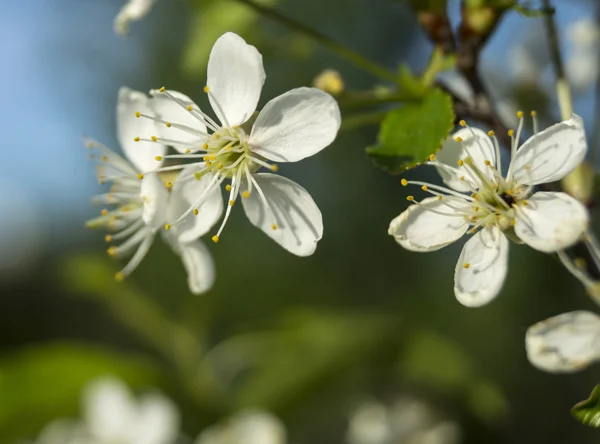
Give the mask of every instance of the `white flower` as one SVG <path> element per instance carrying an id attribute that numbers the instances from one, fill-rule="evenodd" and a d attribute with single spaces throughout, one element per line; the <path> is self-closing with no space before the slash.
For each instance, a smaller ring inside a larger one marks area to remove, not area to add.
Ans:
<path id="1" fill-rule="evenodd" d="M 265 78 L 261 54 L 235 33 L 226 33 L 216 41 L 209 58 L 206 92 L 220 124 L 205 114 L 184 94 L 163 89 L 152 91 L 158 116 L 142 113 L 136 114 L 164 124 L 158 134 L 146 139 L 173 146 L 183 154 L 175 156 L 198 160 L 194 164 L 197 177 L 206 178 L 210 183 L 182 215 L 168 226 L 178 225 L 192 212 L 204 206 L 207 196 L 225 180 L 230 180 L 228 205 L 224 220 L 212 241 L 218 242 L 236 199 L 241 193 L 244 210 L 250 221 L 287 250 L 299 256 L 308 256 L 314 252 L 323 230 L 322 216 L 316 204 L 306 190 L 291 180 L 269 173 L 257 173 L 262 166 L 275 173 L 277 166 L 267 161 L 294 162 L 316 154 L 334 141 L 341 122 L 340 112 L 336 102 L 330 95 L 315 88 L 300 88 L 292 90 L 268 102 L 258 116 L 254 115 Z"/>
<path id="2" fill-rule="evenodd" d="M 528 329 L 525 340 L 528 359 L 533 365 L 542 370 L 554 373 L 576 372 L 585 368 L 595 361 L 600 360 L 600 317 L 594 313 L 583 311 L 576 311 L 564 313 L 533 325 Z"/>
<path id="3" fill-rule="evenodd" d="M 460 426 L 454 421 L 438 419 L 430 406 L 422 401 L 408 397 L 402 397 L 390 408 L 378 402 L 367 402 L 358 406 L 351 414 L 348 428 L 346 441 L 350 444 L 453 444 L 460 441 L 461 433 Z"/>
<path id="4" fill-rule="evenodd" d="M 587 149 L 583 124 L 579 116 L 573 115 L 571 119 L 559 123 L 531 137 L 517 150 L 518 142 L 523 124 L 523 115 L 519 113 L 520 123 L 516 134 L 512 133 L 512 161 L 506 176 L 502 175 L 498 142 L 492 132 L 487 135 L 479 129 L 465 127 L 447 140 L 437 156 L 431 156 L 427 164 L 435 166 L 448 188 L 422 182 L 402 180 L 403 185 L 415 184 L 434 196 L 418 202 L 411 196 L 407 198 L 415 203 L 391 222 L 389 232 L 404 249 L 420 252 L 435 251 L 457 240 L 467 233 L 474 234 L 464 246 L 456 267 L 454 291 L 459 302 L 469 307 L 485 305 L 498 294 L 504 282 L 508 264 L 508 236 L 543 252 L 556 252 L 575 243 L 587 227 L 589 216 L 585 206 L 566 194 L 559 192 L 532 192 L 535 185 L 559 180 L 573 170 L 583 160 Z"/>
<path id="5" fill-rule="evenodd" d="M 96 380 L 85 389 L 82 401 L 83 417 L 81 421 L 60 420 L 52 423 L 45 428 L 36 442 L 42 444 L 173 444 L 179 435 L 179 413 L 171 401 L 159 394 L 145 394 L 136 400 L 128 389 L 121 381 L 111 378 Z"/>
<path id="6" fill-rule="evenodd" d="M 238 413 L 226 421 L 214 425 L 204 430 L 198 437 L 194 444 L 285 444 L 286 440 L 286 431 L 284 426 L 280 420 L 270 413 L 257 410 L 249 410 Z"/>
<path id="7" fill-rule="evenodd" d="M 134 134 L 141 124 L 148 130 L 155 129 L 155 123 L 149 120 L 139 121 L 134 116 L 134 109 L 152 112 L 153 101 L 142 93 L 123 88 L 119 92 L 117 112 L 118 137 L 128 161 L 97 142 L 88 141 L 88 147 L 100 151 L 98 171 L 100 183 L 112 182 L 113 186 L 108 193 L 95 197 L 96 202 L 117 206 L 114 210 L 103 210 L 101 216 L 88 222 L 88 226 L 95 227 L 102 226 L 118 232 L 106 236 L 107 242 L 125 241 L 108 249 L 109 254 L 116 257 L 133 256 L 129 263 L 117 275 L 117 279 L 122 279 L 131 273 L 140 263 L 150 248 L 156 235 L 160 231 L 176 253 L 180 255 L 187 272 L 190 291 L 197 294 L 207 291 L 213 285 L 215 274 L 213 262 L 207 248 L 198 238 L 207 233 L 223 212 L 223 203 L 217 191 L 211 191 L 202 210 L 195 219 L 186 221 L 167 233 L 162 228 L 167 221 L 184 211 L 196 195 L 204 192 L 209 183 L 209 177 L 203 177 L 198 180 L 186 180 L 195 174 L 190 168 L 184 168 L 173 184 L 165 184 L 157 174 L 143 174 L 148 170 L 155 169 L 157 162 L 161 163 L 167 147 L 157 143 L 135 142 Z"/>
<path id="8" fill-rule="evenodd" d="M 127 0 L 127 3 L 122 8 L 114 21 L 114 30 L 116 34 L 126 35 L 129 30 L 129 25 L 131 21 L 136 21 L 142 18 L 148 14 L 152 8 L 156 0 Z"/>
<path id="9" fill-rule="evenodd" d="M 570 25 L 567 31 L 571 50 L 567 58 L 566 64 L 567 76 L 573 86 L 577 89 L 582 90 L 587 88 L 596 80 L 597 76 L 599 60 L 598 43 L 600 39 L 600 30 L 594 19 L 586 17 L 577 21 Z"/>

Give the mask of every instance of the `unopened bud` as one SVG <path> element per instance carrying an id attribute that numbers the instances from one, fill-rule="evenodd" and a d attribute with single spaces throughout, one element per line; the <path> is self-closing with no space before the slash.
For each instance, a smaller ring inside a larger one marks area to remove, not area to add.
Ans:
<path id="1" fill-rule="evenodd" d="M 320 74 L 314 79 L 313 83 L 315 87 L 329 93 L 333 95 L 338 95 L 344 91 L 344 81 L 340 73 L 334 70 L 329 69 L 324 71 Z"/>
<path id="2" fill-rule="evenodd" d="M 589 203 L 593 195 L 595 179 L 595 175 L 593 167 L 587 162 L 583 162 L 578 167 L 565 177 L 562 180 L 562 186 L 565 191 L 576 199 L 585 204 Z"/>

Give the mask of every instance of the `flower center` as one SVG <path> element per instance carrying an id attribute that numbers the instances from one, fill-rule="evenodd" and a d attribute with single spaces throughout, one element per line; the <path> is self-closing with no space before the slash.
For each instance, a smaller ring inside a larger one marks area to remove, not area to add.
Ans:
<path id="1" fill-rule="evenodd" d="M 226 179 L 231 179 L 236 176 L 238 170 L 245 171 L 247 168 L 250 173 L 255 172 L 262 166 L 253 160 L 253 157 L 248 145 L 248 138 L 243 128 L 239 127 L 229 128 L 223 127 L 212 133 L 206 140 L 203 147 L 207 154 L 202 158 L 206 163 L 206 172 L 211 172 L 215 174 L 219 174 Z"/>

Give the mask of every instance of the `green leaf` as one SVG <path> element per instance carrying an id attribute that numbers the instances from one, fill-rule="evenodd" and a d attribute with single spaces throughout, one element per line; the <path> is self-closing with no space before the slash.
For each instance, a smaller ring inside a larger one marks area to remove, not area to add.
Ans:
<path id="1" fill-rule="evenodd" d="M 398 174 L 427 160 L 429 156 L 437 151 L 452 129 L 455 117 L 451 97 L 437 88 L 428 93 L 421 102 L 408 103 L 403 106 L 388 113 L 380 129 L 377 146 L 367 148 L 367 154 L 377 166 L 393 174 Z"/>
<path id="2" fill-rule="evenodd" d="M 260 405 L 276 411 L 296 404 L 305 396 L 320 392 L 331 385 L 341 373 L 346 372 L 353 366 L 370 361 L 372 355 L 377 354 L 381 344 L 394 336 L 398 321 L 387 315 L 341 312 L 301 311 L 286 314 L 282 320 L 282 328 L 258 335 L 253 334 L 254 344 L 245 341 L 244 348 L 254 352 L 248 357 L 253 361 L 237 393 L 235 406 L 240 407 Z"/>
<path id="3" fill-rule="evenodd" d="M 81 389 L 92 379 L 108 375 L 117 376 L 132 386 L 156 385 L 159 373 L 150 361 L 129 354 L 125 355 L 98 347 L 70 343 L 51 343 L 28 348 L 13 355 L 6 356 L 0 360 L 0 430 L 2 430 L 2 442 L 12 442 L 27 435 L 31 436 L 47 423 L 54 419 L 64 417 L 77 416 Z"/>
<path id="4" fill-rule="evenodd" d="M 576 404 L 571 411 L 574 417 L 583 424 L 589 426 L 597 428 L 600 427 L 600 385 L 597 385 L 593 390 L 589 398 Z"/>

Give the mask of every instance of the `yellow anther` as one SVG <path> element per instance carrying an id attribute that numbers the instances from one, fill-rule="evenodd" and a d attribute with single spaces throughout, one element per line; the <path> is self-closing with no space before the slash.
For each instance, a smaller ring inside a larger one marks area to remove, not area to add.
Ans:
<path id="1" fill-rule="evenodd" d="M 206 166 L 211 166 L 212 163 L 209 161 L 207 161 L 206 164 Z"/>
<path id="2" fill-rule="evenodd" d="M 580 257 L 576 258 L 575 258 L 573 262 L 577 267 L 581 269 L 585 269 L 587 267 L 587 263 L 585 259 Z"/>
<path id="3" fill-rule="evenodd" d="M 207 156 L 203 156 L 203 161 L 205 161 L 205 162 L 209 160 L 209 157 Z"/>
<path id="4" fill-rule="evenodd" d="M 470 268 L 470 264 L 468 263 L 464 263 L 463 267 L 466 269 Z"/>
<path id="5" fill-rule="evenodd" d="M 534 117 L 538 114 L 537 113 L 535 110 L 532 110 L 530 114 L 532 116 L 530 117 Z"/>
<path id="6" fill-rule="evenodd" d="M 157 161 L 162 161 L 162 157 L 160 156 L 156 156 L 155 159 Z"/>
<path id="7" fill-rule="evenodd" d="M 206 150 L 209 148 L 209 145 L 206 143 L 203 144 L 203 149 Z"/>
<path id="8" fill-rule="evenodd" d="M 195 179 L 197 180 L 201 180 L 202 176 L 203 175 L 199 172 L 195 172 L 194 175 Z"/>
<path id="9" fill-rule="evenodd" d="M 93 148 L 94 144 L 90 141 L 89 140 L 86 144 L 86 147 L 89 148 Z"/>
<path id="10" fill-rule="evenodd" d="M 171 188 L 173 187 L 173 183 L 172 182 L 168 182 L 164 185 L 166 185 L 166 188 Z"/>
<path id="11" fill-rule="evenodd" d="M 102 159 L 100 160 L 104 162 L 108 161 L 108 157 L 106 155 L 102 155 L 100 159 Z"/>
<path id="12" fill-rule="evenodd" d="M 158 140 L 156 136 L 151 136 L 151 140 L 154 142 L 158 142 L 156 141 Z"/>
<path id="13" fill-rule="evenodd" d="M 223 164 L 218 164 L 217 168 L 219 169 L 223 169 L 224 165 L 223 167 Z"/>
<path id="14" fill-rule="evenodd" d="M 169 224 L 165 224 L 164 227 L 164 228 L 167 232 L 171 227 L 171 225 Z"/>
<path id="15" fill-rule="evenodd" d="M 520 119 L 523 118 L 524 115 L 522 111 L 518 111 L 517 113 L 517 117 Z"/>
<path id="16" fill-rule="evenodd" d="M 169 122 L 165 122 L 166 127 L 171 127 L 171 123 Z"/>
<path id="17" fill-rule="evenodd" d="M 401 185 L 403 186 L 407 186 L 408 185 L 408 181 L 406 179 L 402 179 L 401 181 Z"/>
<path id="18" fill-rule="evenodd" d="M 108 210 L 106 209 L 102 209 L 101 211 L 101 215 L 104 216 L 108 215 Z"/>
<path id="19" fill-rule="evenodd" d="M 472 193 L 471 196 L 473 199 L 478 200 L 479 198 L 478 194 L 476 193 Z"/>
<path id="20" fill-rule="evenodd" d="M 165 92 L 165 87 L 164 86 L 160 88 L 159 91 L 160 92 L 162 93 Z"/>
<path id="21" fill-rule="evenodd" d="M 436 157 L 435 154 L 431 154 L 429 157 L 429 159 L 430 161 L 434 161 Z"/>
<path id="22" fill-rule="evenodd" d="M 242 195 L 242 196 L 244 199 L 249 197 L 250 196 L 250 192 L 247 190 L 243 192 Z"/>
<path id="23" fill-rule="evenodd" d="M 462 137 L 458 136 L 460 137 L 456 137 L 455 140 L 455 141 L 461 143 L 459 142 L 463 142 L 463 141 Z"/>
<path id="24" fill-rule="evenodd" d="M 525 200 L 521 201 L 521 203 L 523 206 L 527 206 L 528 204 L 529 203 Z"/>
<path id="25" fill-rule="evenodd" d="M 511 223 L 512 226 L 515 226 L 516 224 L 516 219 L 512 219 L 510 223 Z"/>
<path id="26" fill-rule="evenodd" d="M 462 181 L 466 180 L 465 179 L 465 176 L 461 176 L 459 179 Z"/>
<path id="27" fill-rule="evenodd" d="M 219 140 L 221 137 L 221 135 L 217 133 L 215 134 L 213 134 L 213 136 L 215 140 Z"/>
<path id="28" fill-rule="evenodd" d="M 478 219 L 474 216 L 471 216 L 469 217 L 470 221 L 474 222 Z"/>
<path id="29" fill-rule="evenodd" d="M 138 179 L 142 180 L 144 177 L 144 175 L 140 173 L 140 174 L 137 175 Z"/>
<path id="30" fill-rule="evenodd" d="M 273 231 L 274 230 L 277 230 L 278 227 L 277 226 L 274 222 L 271 227 Z"/>
<path id="31" fill-rule="evenodd" d="M 199 210 L 198 209 L 194 209 L 193 212 L 193 214 L 197 216 L 199 214 Z"/>
<path id="32" fill-rule="evenodd" d="M 458 166 L 462 166 L 464 165 L 464 161 L 461 159 L 460 158 L 457 162 Z"/>
<path id="33" fill-rule="evenodd" d="M 509 129 L 507 133 L 508 133 L 508 136 L 513 137 L 514 135 L 514 131 L 513 129 Z"/>
<path id="34" fill-rule="evenodd" d="M 107 253 L 111 256 L 115 256 L 117 253 L 117 248 L 118 247 L 112 246 L 107 249 Z"/>
<path id="35" fill-rule="evenodd" d="M 504 192 L 508 195 L 512 195 L 513 194 L 513 190 L 512 189 L 508 189 Z"/>
<path id="36" fill-rule="evenodd" d="M 485 160 L 484 162 L 486 166 L 490 166 L 491 164 L 492 163 L 488 160 Z"/>
<path id="37" fill-rule="evenodd" d="M 125 277 L 123 273 L 121 272 L 117 272 L 115 275 L 115 279 L 117 282 L 121 282 L 123 281 Z"/>
<path id="38" fill-rule="evenodd" d="M 461 127 L 466 127 L 467 124 L 465 120 L 461 120 L 460 119 L 459 124 Z"/>
<path id="39" fill-rule="evenodd" d="M 191 105 L 190 104 L 187 108 L 187 110 L 191 112 L 193 110 L 193 106 Z"/>
<path id="40" fill-rule="evenodd" d="M 205 93 L 208 93 L 210 90 L 211 89 L 207 86 L 206 85 L 203 89 Z"/>
<path id="41" fill-rule="evenodd" d="M 210 155 L 209 158 L 209 160 L 213 161 L 216 160 L 216 156 L 214 155 Z"/>
<path id="42" fill-rule="evenodd" d="M 135 142 L 139 142 L 140 141 L 140 137 L 135 137 L 134 140 Z"/>
<path id="43" fill-rule="evenodd" d="M 231 191 L 232 188 L 231 185 L 227 184 L 225 188 L 227 192 L 228 191 Z"/>
<path id="44" fill-rule="evenodd" d="M 489 137 L 491 137 L 495 136 L 495 132 L 493 130 L 489 130 L 491 131 L 487 131 L 489 132 L 487 133 Z"/>
<path id="45" fill-rule="evenodd" d="M 414 196 L 407 196 L 406 200 L 407 199 L 409 201 L 414 201 Z"/>
<path id="46" fill-rule="evenodd" d="M 440 195 L 438 195 L 437 198 L 437 200 L 441 200 L 440 201 L 444 198 Z"/>
<path id="47" fill-rule="evenodd" d="M 136 111 L 135 114 L 136 118 L 139 118 L 141 115 L 142 114 L 138 111 Z"/>
<path id="48" fill-rule="evenodd" d="M 278 166 L 274 164 L 275 165 L 271 165 L 271 169 L 273 172 L 277 172 L 279 168 Z"/>
<path id="49" fill-rule="evenodd" d="M 99 184 L 102 185 L 106 182 L 102 179 L 99 179 Z"/>
<path id="50" fill-rule="evenodd" d="M 428 189 L 427 185 L 424 185 L 421 187 L 423 191 L 428 191 Z"/>
<path id="51" fill-rule="evenodd" d="M 186 149 L 185 152 L 185 154 L 187 154 L 191 153 L 191 150 L 190 149 Z"/>
<path id="52" fill-rule="evenodd" d="M 213 242 L 218 243 L 219 241 L 219 237 L 216 235 L 215 234 L 212 238 Z"/>
<path id="53" fill-rule="evenodd" d="M 106 235 L 105 238 L 105 242 L 110 243 L 112 240 L 112 236 L 110 235 Z"/>
<path id="54" fill-rule="evenodd" d="M 234 200 L 229 200 L 229 206 L 233 206 L 234 204 Z"/>

